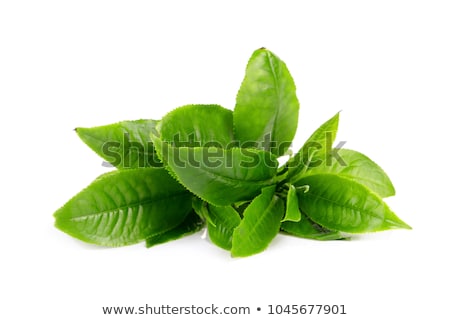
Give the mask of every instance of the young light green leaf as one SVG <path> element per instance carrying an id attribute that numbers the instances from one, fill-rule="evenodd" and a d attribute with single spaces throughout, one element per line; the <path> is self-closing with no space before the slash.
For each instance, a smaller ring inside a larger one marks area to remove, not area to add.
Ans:
<path id="1" fill-rule="evenodd" d="M 177 108 L 163 117 L 158 127 L 159 133 L 161 140 L 175 147 L 213 147 L 225 149 L 230 149 L 233 145 L 233 120 L 232 111 L 224 108 L 218 105 L 188 105 Z"/>
<path id="2" fill-rule="evenodd" d="M 152 136 L 159 155 L 164 161 L 172 175 L 182 184 L 193 193 L 205 201 L 218 206 L 225 206 L 243 200 L 250 200 L 259 193 L 262 187 L 273 184 L 278 165 L 276 158 L 269 153 L 261 150 L 233 148 L 228 150 L 211 147 L 198 147 L 194 148 L 184 147 L 177 148 L 161 141 L 158 137 Z"/>
<path id="3" fill-rule="evenodd" d="M 139 168 L 148 167 L 163 167 L 162 163 L 157 157 L 152 143 L 150 139 L 150 134 L 154 129 L 158 121 L 154 120 L 138 120 L 134 121 L 124 121 L 113 124 L 89 128 L 83 128 L 81 127 L 74 129 L 82 141 L 86 143 L 90 148 L 106 161 L 119 169 Z"/>
<path id="4" fill-rule="evenodd" d="M 281 225 L 281 230 L 291 235 L 302 238 L 317 240 L 338 240 L 347 239 L 340 232 L 334 231 L 329 230 L 313 222 L 310 218 L 305 215 L 302 215 L 302 219 L 298 222 L 285 221 Z"/>
<path id="5" fill-rule="evenodd" d="M 234 114 L 234 125 L 236 137 L 244 148 L 246 144 L 255 145 L 259 148 L 271 152 L 278 156 L 284 155 L 291 143 L 296 132 L 299 112 L 299 104 L 296 94 L 296 88 L 293 80 L 284 62 L 267 49 L 262 48 L 255 51 L 248 62 L 245 76 L 237 96 Z"/>
<path id="6" fill-rule="evenodd" d="M 307 168 L 319 166 L 326 161 L 326 155 L 332 150 L 332 146 L 335 139 L 338 128 L 339 118 L 339 112 L 337 114 L 320 126 L 309 138 L 294 157 L 290 158 L 284 167 L 287 169 L 287 174 L 286 179 L 293 184 L 300 179 L 303 173 Z"/>
<path id="7" fill-rule="evenodd" d="M 191 209 L 192 195 L 178 183 L 162 168 L 142 168 L 111 172 L 93 181 L 90 185 L 75 196 L 54 214 L 56 219 L 55 226 L 64 232 L 85 242 L 107 246 L 120 246 L 132 244 L 142 241 L 155 234 L 160 234 L 177 226 L 184 220 Z"/>
<path id="8" fill-rule="evenodd" d="M 213 223 L 208 222 L 208 233 L 209 237 L 213 243 L 222 248 L 226 250 L 231 250 L 232 244 L 232 237 L 234 229 L 238 226 L 241 221 L 239 214 L 233 207 L 229 206 L 220 207 L 212 205 L 209 206 L 210 217 Z"/>
<path id="9" fill-rule="evenodd" d="M 301 213 L 299 209 L 297 193 L 297 188 L 293 185 L 289 185 L 289 188 L 286 200 L 286 212 L 284 217 L 281 222 L 290 221 L 297 222 L 301 220 Z"/>
<path id="10" fill-rule="evenodd" d="M 365 186 L 355 181 L 333 174 L 319 174 L 305 177 L 300 180 L 299 183 L 310 186 L 308 193 L 298 193 L 300 210 L 306 214 L 315 222 L 328 229 L 333 230 L 351 233 L 360 233 L 386 230 L 396 228 L 401 228 L 410 229 L 411 227 L 397 217 L 383 201 L 379 196 L 372 192 Z"/>
<path id="11" fill-rule="evenodd" d="M 377 194 L 382 197 L 387 197 L 395 195 L 395 190 L 391 181 L 382 168 L 366 156 L 356 151 L 345 149 L 335 149 L 329 158 L 319 166 L 310 168 L 304 172 L 303 177 L 311 175 L 326 173 L 338 175 L 360 183 L 364 185 Z"/>
<path id="12" fill-rule="evenodd" d="M 199 231 L 203 228 L 205 224 L 203 220 L 192 210 L 187 216 L 183 222 L 174 228 L 167 231 L 159 234 L 153 235 L 146 239 L 146 244 L 147 248 L 160 244 L 179 239 L 186 236 L 190 235 Z"/>
<path id="13" fill-rule="evenodd" d="M 261 194 L 253 200 L 251 204 L 245 210 L 243 219 L 233 232 L 231 253 L 233 257 L 243 257 L 252 255 L 264 251 L 276 235 L 278 233 L 284 212 L 284 207 L 283 200 L 275 194 L 275 186 L 271 186 L 263 189 Z"/>

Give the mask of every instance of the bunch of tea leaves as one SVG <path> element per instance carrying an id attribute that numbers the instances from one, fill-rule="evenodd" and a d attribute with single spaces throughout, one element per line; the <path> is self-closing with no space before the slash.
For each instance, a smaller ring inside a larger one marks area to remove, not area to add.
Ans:
<path id="1" fill-rule="evenodd" d="M 245 77 L 237 96 L 234 111 L 215 105 L 186 105 L 171 111 L 160 120 L 125 121 L 114 124 L 90 128 L 76 128 L 77 134 L 93 151 L 118 169 L 102 175 L 55 212 L 56 227 L 74 237 L 86 242 L 104 246 L 123 246 L 145 241 L 148 247 L 181 238 L 207 227 L 210 240 L 236 257 L 248 256 L 265 250 L 276 235 L 281 232 L 304 238 L 323 240 L 343 239 L 353 233 L 362 233 L 410 227 L 396 216 L 382 199 L 396 194 L 394 188 L 385 172 L 365 155 L 353 150 L 332 148 L 338 128 L 339 112 L 327 121 L 314 132 L 299 151 L 283 165 L 279 165 L 279 158 L 287 154 L 297 129 L 299 106 L 294 82 L 284 62 L 266 48 L 254 51 L 247 65 Z"/>

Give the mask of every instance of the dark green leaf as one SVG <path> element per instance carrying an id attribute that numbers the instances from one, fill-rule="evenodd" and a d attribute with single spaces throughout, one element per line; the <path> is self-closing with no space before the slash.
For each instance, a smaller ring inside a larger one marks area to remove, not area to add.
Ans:
<path id="1" fill-rule="evenodd" d="M 174 240 L 176 240 L 199 231 L 203 228 L 205 224 L 203 220 L 192 210 L 188 215 L 183 222 L 174 228 L 163 233 L 154 235 L 146 239 L 146 244 L 147 248 Z"/>
<path id="2" fill-rule="evenodd" d="M 248 63 L 245 76 L 237 96 L 234 114 L 235 137 L 241 142 L 241 146 L 252 145 L 273 153 L 278 156 L 282 155 L 287 151 L 296 132 L 299 112 L 299 104 L 296 94 L 296 88 L 293 80 L 284 62 L 268 50 L 262 48 L 254 52 Z"/>
<path id="3" fill-rule="evenodd" d="M 298 202 L 297 191 L 296 187 L 293 185 L 289 185 L 289 190 L 287 195 L 286 204 L 286 212 L 282 222 L 286 221 L 290 221 L 297 222 L 301 220 L 301 214 L 299 208 Z"/>
<path id="4" fill-rule="evenodd" d="M 232 237 L 234 229 L 238 226 L 241 221 L 241 219 L 237 211 L 230 206 L 219 207 L 213 205 L 209 205 L 210 216 L 212 223 L 208 222 L 208 234 L 212 242 L 218 246 L 226 250 L 231 250 L 232 242 Z"/>
<path id="5" fill-rule="evenodd" d="M 277 234 L 280 228 L 281 220 L 284 213 L 284 207 L 283 200 L 275 194 L 275 186 L 271 186 L 263 189 L 261 194 L 253 200 L 244 212 L 244 217 L 238 227 L 236 227 L 233 233 L 231 253 L 233 257 L 243 257 L 252 255 L 261 252 L 267 248 L 270 243 Z"/>
<path id="6" fill-rule="evenodd" d="M 285 166 L 288 169 L 286 178 L 289 182 L 294 183 L 300 179 L 302 174 L 307 168 L 319 166 L 326 161 L 326 155 L 331 152 L 333 143 L 335 139 L 338 128 L 339 118 L 339 113 L 338 113 L 319 127 L 309 138 L 295 156 L 288 160 Z"/>
<path id="7" fill-rule="evenodd" d="M 208 207 L 208 203 L 197 197 L 193 197 L 192 204 L 194 211 L 201 219 L 206 221 L 210 224 L 214 224 L 215 223 L 211 220 L 210 213 Z"/>
<path id="8" fill-rule="evenodd" d="M 408 225 L 397 217 L 383 201 L 379 196 L 372 192 L 365 186 L 355 181 L 339 176 L 332 174 L 318 174 L 303 178 L 298 182 L 304 185 L 309 185 L 309 191 L 305 193 L 298 193 L 300 209 L 314 221 L 327 229 L 352 233 L 360 233 L 386 230 L 396 228 L 400 228 L 411 229 Z"/>
<path id="9" fill-rule="evenodd" d="M 366 156 L 356 151 L 345 149 L 335 149 L 332 154 L 333 156 L 328 158 L 327 161 L 316 167 L 310 168 L 304 172 L 303 176 L 325 173 L 338 175 L 360 183 L 364 185 L 377 194 L 382 197 L 387 197 L 395 195 L 395 190 L 392 183 L 386 173 L 375 163 Z"/>
<path id="10" fill-rule="evenodd" d="M 234 209 L 238 212 L 241 218 L 243 217 L 243 214 L 245 210 L 252 201 L 253 199 L 249 200 L 247 200 L 234 203 L 233 204 Z"/>
<path id="11" fill-rule="evenodd" d="M 89 128 L 76 128 L 76 132 L 83 142 L 84 142 L 95 152 L 101 157 L 108 162 L 119 169 L 139 168 L 148 167 L 162 167 L 162 163 L 157 157 L 152 143 L 150 139 L 150 134 L 154 129 L 158 121 L 152 120 L 137 120 L 135 121 L 125 121 L 113 124 Z"/>
<path id="12" fill-rule="evenodd" d="M 346 238 L 338 232 L 329 230 L 315 223 L 307 216 L 303 215 L 301 221 L 297 222 L 286 221 L 281 224 L 281 229 L 286 232 L 292 235 L 303 238 L 318 240 L 340 240 Z"/>
<path id="13" fill-rule="evenodd" d="M 192 195 L 178 183 L 162 168 L 142 168 L 111 172 L 97 179 L 70 200 L 61 208 L 55 212 L 56 227 L 74 237 L 87 242 L 107 246 L 119 246 L 132 244 L 142 241 L 155 234 L 160 234 L 177 226 L 185 219 L 192 206 L 191 202 Z"/>

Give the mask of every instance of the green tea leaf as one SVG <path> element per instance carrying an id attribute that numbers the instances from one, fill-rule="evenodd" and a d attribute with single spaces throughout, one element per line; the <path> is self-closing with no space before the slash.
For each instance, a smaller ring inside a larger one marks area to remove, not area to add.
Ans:
<path id="1" fill-rule="evenodd" d="M 233 257 L 243 257 L 252 255 L 264 251 L 277 234 L 279 230 L 284 211 L 284 205 L 282 199 L 275 195 L 275 186 L 271 186 L 263 189 L 261 194 L 253 200 L 244 212 L 244 217 L 238 227 L 236 227 L 233 233 L 231 253 Z"/>
<path id="2" fill-rule="evenodd" d="M 319 127 L 309 138 L 294 157 L 290 158 L 284 167 L 287 169 L 287 174 L 286 179 L 293 184 L 300 179 L 302 174 L 307 168 L 320 166 L 322 164 L 326 161 L 326 155 L 332 150 L 332 146 L 335 139 L 338 128 L 339 118 L 339 113 L 338 113 Z"/>
<path id="3" fill-rule="evenodd" d="M 281 224 L 281 230 L 286 232 L 297 237 L 310 239 L 317 240 L 341 240 L 346 238 L 338 232 L 329 230 L 315 223 L 307 216 L 303 215 L 301 221 L 297 222 L 286 221 Z"/>
<path id="4" fill-rule="evenodd" d="M 175 147 L 213 147 L 227 149 L 233 147 L 233 120 L 232 111 L 217 105 L 186 105 L 178 108 L 168 113 L 161 121 L 159 125 L 159 131 L 161 140 Z"/>
<path id="5" fill-rule="evenodd" d="M 174 228 L 160 234 L 153 235 L 146 239 L 146 244 L 147 248 L 160 244 L 179 239 L 186 236 L 190 235 L 199 231 L 203 228 L 205 224 L 203 220 L 192 210 L 187 216 L 183 222 Z"/>
<path id="6" fill-rule="evenodd" d="M 84 142 L 95 152 L 106 161 L 119 169 L 139 168 L 150 167 L 163 167 L 162 163 L 157 157 L 152 143 L 150 139 L 150 134 L 154 129 L 158 121 L 154 120 L 138 120 L 134 121 L 124 121 L 113 124 L 89 128 L 84 128 L 80 127 L 75 129 L 76 132 L 83 142 Z"/>
<path id="7" fill-rule="evenodd" d="M 287 195 L 286 204 L 286 212 L 284 217 L 282 221 L 280 222 L 289 221 L 297 222 L 301 220 L 301 213 L 299 209 L 297 193 L 297 188 L 293 185 L 289 185 L 289 190 Z"/>
<path id="8" fill-rule="evenodd" d="M 157 137 L 153 135 L 156 149 L 174 177 L 190 191 L 205 201 L 218 206 L 225 206 L 243 200 L 250 200 L 259 193 L 262 187 L 273 184 L 277 169 L 278 163 L 273 155 L 261 150 L 233 148 L 228 150 L 217 148 L 198 147 L 194 148 L 184 147 L 177 148 L 163 142 Z"/>
<path id="9" fill-rule="evenodd" d="M 253 53 L 248 63 L 245 76 L 237 96 L 234 117 L 235 134 L 242 147 L 248 145 L 269 151 L 278 156 L 284 155 L 291 143 L 296 132 L 299 112 L 299 104 L 296 94 L 296 88 L 293 80 L 284 62 L 268 50 L 261 48 Z"/>
<path id="10" fill-rule="evenodd" d="M 177 226 L 184 220 L 191 209 L 192 195 L 178 183 L 162 168 L 143 168 L 111 172 L 97 179 L 70 200 L 54 214 L 56 219 L 55 226 L 64 232 L 85 242 L 108 246 L 120 246 L 132 244 L 142 241 L 156 234 L 160 234 Z"/>
<path id="11" fill-rule="evenodd" d="M 366 186 L 372 191 L 383 197 L 387 197 L 395 195 L 395 190 L 391 181 L 385 172 L 374 162 L 366 156 L 356 151 L 345 149 L 340 149 L 336 150 L 333 150 L 333 157 L 329 157 L 322 165 L 310 168 L 304 172 L 303 176 L 306 176 L 325 173 L 338 175 L 355 181 Z"/>
<path id="12" fill-rule="evenodd" d="M 355 181 L 333 174 L 319 174 L 302 178 L 299 183 L 310 186 L 308 193 L 298 193 L 300 210 L 306 214 L 315 222 L 328 229 L 333 230 L 351 233 L 360 233 L 386 230 L 396 228 L 401 228 L 410 229 L 411 227 L 397 217 L 383 201 L 379 196 L 372 192 L 365 186 Z"/>
<path id="13" fill-rule="evenodd" d="M 226 250 L 231 250 L 232 244 L 232 237 L 234 229 L 238 226 L 241 221 L 241 219 L 237 211 L 233 207 L 229 206 L 220 207 L 212 205 L 209 205 L 210 217 L 213 223 L 208 223 L 208 233 L 209 237 L 213 243 L 222 248 Z"/>

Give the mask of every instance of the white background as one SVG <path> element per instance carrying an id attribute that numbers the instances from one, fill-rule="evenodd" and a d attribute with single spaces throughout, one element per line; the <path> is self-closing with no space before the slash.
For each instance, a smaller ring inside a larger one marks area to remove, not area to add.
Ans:
<path id="1" fill-rule="evenodd" d="M 141 1 L 1 1 L 0 6 L 0 130 L 1 138 L 0 319 L 144 319 L 152 316 L 103 316 L 101 306 L 182 305 L 250 306 L 255 319 L 266 313 L 268 304 L 345 304 L 348 316 L 285 316 L 292 319 L 409 319 L 444 319 L 450 315 L 448 300 L 449 276 L 449 187 L 447 110 L 450 106 L 449 9 L 444 1 Z M 301 106 L 296 148 L 320 124 L 342 109 L 338 140 L 348 141 L 346 146 L 366 153 L 390 174 L 398 194 L 387 201 L 395 212 L 413 227 L 413 231 L 397 231 L 361 236 L 346 242 L 317 242 L 279 236 L 265 253 L 246 259 L 235 259 L 197 235 L 147 250 L 143 245 L 109 249 L 86 245 L 53 228 L 53 212 L 105 170 L 99 158 L 79 141 L 72 129 L 78 126 L 96 126 L 127 119 L 159 118 L 168 110 L 188 103 L 217 103 L 232 109 L 248 58 L 253 51 L 263 45 L 285 60 L 296 82 Z"/>

